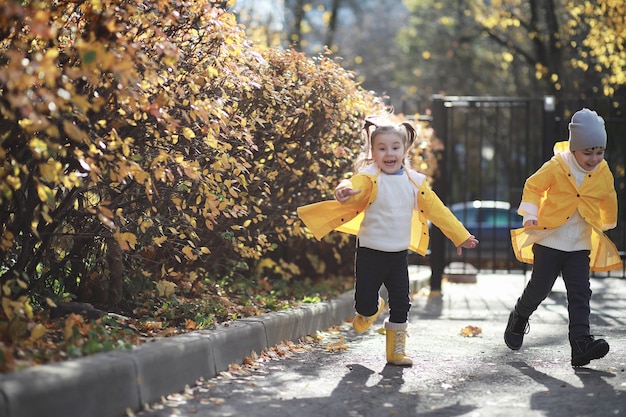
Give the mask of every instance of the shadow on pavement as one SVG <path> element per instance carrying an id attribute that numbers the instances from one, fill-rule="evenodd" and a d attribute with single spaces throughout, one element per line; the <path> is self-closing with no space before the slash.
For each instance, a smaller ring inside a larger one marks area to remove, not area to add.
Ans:
<path id="1" fill-rule="evenodd" d="M 359 364 L 346 365 L 350 371 L 346 374 L 333 391 L 330 397 L 334 403 L 341 402 L 347 407 L 345 415 L 379 416 L 384 415 L 418 415 L 427 417 L 444 416 L 452 416 L 463 415 L 477 409 L 470 405 L 453 404 L 426 411 L 420 410 L 420 392 L 410 393 L 400 392 L 405 382 L 403 373 L 406 368 L 396 366 L 386 365 L 380 373 L 381 379 L 374 386 L 367 386 L 368 381 L 376 372 Z"/>
<path id="2" fill-rule="evenodd" d="M 623 392 L 616 390 L 613 386 L 606 382 L 606 378 L 614 378 L 616 374 L 584 367 L 578 368 L 572 368 L 576 376 L 581 380 L 582 386 L 570 383 L 539 371 L 524 362 L 509 362 L 511 366 L 543 386 L 545 390 L 534 392 L 530 397 L 530 405 L 531 409 L 545 412 L 545 416 L 557 417 L 614 415 L 619 413 L 619 408 L 623 403 L 624 399 Z M 615 410 L 611 410 L 614 405 Z"/>

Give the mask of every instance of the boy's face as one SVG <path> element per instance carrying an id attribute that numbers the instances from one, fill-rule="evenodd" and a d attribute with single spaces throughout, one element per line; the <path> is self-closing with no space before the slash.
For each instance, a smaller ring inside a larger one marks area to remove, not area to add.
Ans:
<path id="1" fill-rule="evenodd" d="M 605 149 L 602 147 L 594 147 L 572 152 L 576 159 L 579 165 L 584 169 L 589 171 L 593 169 L 604 159 Z"/>
<path id="2" fill-rule="evenodd" d="M 395 173 L 401 169 L 405 155 L 405 151 L 403 142 L 401 136 L 395 133 L 390 132 L 388 133 L 380 133 L 375 136 L 372 146 L 372 158 L 385 173 L 391 174 Z"/>

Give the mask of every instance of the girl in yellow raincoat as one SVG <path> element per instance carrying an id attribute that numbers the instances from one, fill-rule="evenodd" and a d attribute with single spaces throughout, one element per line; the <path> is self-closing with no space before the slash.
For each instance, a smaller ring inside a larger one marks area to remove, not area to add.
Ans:
<path id="1" fill-rule="evenodd" d="M 367 120 L 364 127 L 365 139 L 365 155 L 357 164 L 357 174 L 341 182 L 335 189 L 335 200 L 321 202 L 298 208 L 298 214 L 317 239 L 321 239 L 333 229 L 357 235 L 357 245 L 355 259 L 355 308 L 357 313 L 353 321 L 353 327 L 358 332 L 364 332 L 371 326 L 383 309 L 384 303 L 378 294 L 382 284 L 386 285 L 389 297 L 390 317 L 385 321 L 387 362 L 394 365 L 411 366 L 413 361 L 405 353 L 406 333 L 410 299 L 407 253 L 407 247 L 424 256 L 429 243 L 428 219 L 438 226 L 455 245 L 459 254 L 462 248 L 474 248 L 479 242 L 465 228 L 427 185 L 424 175 L 409 168 L 405 162 L 408 152 L 416 136 L 416 131 L 410 123 L 377 125 L 371 120 Z"/>
<path id="2" fill-rule="evenodd" d="M 533 264 L 532 276 L 510 315 L 504 335 L 505 342 L 510 349 L 517 350 L 521 348 L 524 336 L 529 330 L 528 319 L 550 292 L 559 274 L 563 277 L 567 291 L 569 322 L 569 336 L 572 366 L 584 366 L 592 360 L 604 357 L 609 352 L 609 344 L 603 339 L 595 339 L 590 333 L 590 271 L 605 271 L 621 267 L 621 259 L 615 246 L 603 232 L 615 227 L 617 220 L 617 197 L 614 185 L 614 178 L 604 157 L 607 139 L 604 121 L 597 113 L 588 109 L 582 109 L 574 114 L 569 125 L 569 141 L 555 144 L 555 155 L 538 170 L 526 180 L 518 213 L 523 216 L 523 228 L 511 231 L 513 249 L 519 261 Z"/>

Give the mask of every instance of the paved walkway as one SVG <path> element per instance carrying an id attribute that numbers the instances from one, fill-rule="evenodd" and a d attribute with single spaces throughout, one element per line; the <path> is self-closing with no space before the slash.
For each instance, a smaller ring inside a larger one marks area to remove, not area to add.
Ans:
<path id="1" fill-rule="evenodd" d="M 531 329 L 521 350 L 514 353 L 503 344 L 502 335 L 510 307 L 525 285 L 525 276 L 479 275 L 476 284 L 445 284 L 443 298 L 435 299 L 417 295 L 414 299 L 407 350 L 416 362 L 410 369 L 385 365 L 384 356 L 384 337 L 377 332 L 382 318 L 373 329 L 362 335 L 355 334 L 347 324 L 340 331 L 348 346 L 346 352 L 330 353 L 321 348 L 288 359 L 270 363 L 250 375 L 211 379 L 161 404 L 155 404 L 151 411 L 139 413 L 139 417 L 201 416 L 310 417 L 358 416 L 365 417 L 397 416 L 536 417 L 578 417 L 626 415 L 626 341 L 625 320 L 626 281 L 613 279 L 594 280 L 593 329 L 611 343 L 611 353 L 583 368 L 571 368 L 564 291 L 561 283 L 532 318 Z M 467 326 L 476 326 L 483 331 L 478 337 L 461 337 L 460 331 Z"/>
<path id="2" fill-rule="evenodd" d="M 407 350 L 416 363 L 411 369 L 386 366 L 384 358 L 384 338 L 374 328 L 362 335 L 355 334 L 347 324 L 340 330 L 350 348 L 344 352 L 330 353 L 322 349 L 315 350 L 296 360 L 279 361 L 251 380 L 244 379 L 225 382 L 216 377 L 232 363 L 238 363 L 252 351 L 259 352 L 286 339 L 294 340 L 327 328 L 352 316 L 352 294 L 347 294 L 333 301 L 240 321 L 213 331 L 171 338 L 141 346 L 133 352 L 114 352 L 0 377 L 0 417 L 61 416 L 117 417 L 156 402 L 162 397 L 182 390 L 202 377 L 210 384 L 196 387 L 181 408 L 150 411 L 146 416 L 194 415 L 229 416 L 379 416 L 383 415 L 470 416 L 551 416 L 556 417 L 626 415 L 626 314 L 626 280 L 611 278 L 593 279 L 592 330 L 609 341 L 612 348 L 606 358 L 594 362 L 586 368 L 570 367 L 564 290 L 561 283 L 531 319 L 531 330 L 521 351 L 511 352 L 502 342 L 502 334 L 510 308 L 522 290 L 526 279 L 524 275 L 479 275 L 476 284 L 444 284 L 443 298 L 414 297 Z M 461 329 L 470 325 L 482 329 L 481 336 L 469 338 L 460 335 Z M 416 289 L 427 276 L 414 273 Z"/>

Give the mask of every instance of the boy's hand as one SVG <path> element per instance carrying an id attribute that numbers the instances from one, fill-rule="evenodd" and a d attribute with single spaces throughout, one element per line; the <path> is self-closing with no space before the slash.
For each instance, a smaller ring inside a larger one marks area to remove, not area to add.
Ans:
<path id="1" fill-rule="evenodd" d="M 360 193 L 362 191 L 360 190 L 354 190 L 351 188 L 346 187 L 344 188 L 340 188 L 336 190 L 335 191 L 335 196 L 336 200 L 342 203 L 352 196 Z"/>
<path id="2" fill-rule="evenodd" d="M 457 254 L 460 255 L 462 254 L 462 248 L 466 248 L 468 249 L 475 248 L 479 243 L 479 242 L 475 237 L 474 235 L 469 235 L 471 236 L 459 246 L 457 248 Z"/>
<path id="3" fill-rule="evenodd" d="M 537 220 L 527 220 L 523 225 L 524 227 L 528 227 L 537 226 L 538 224 Z"/>

